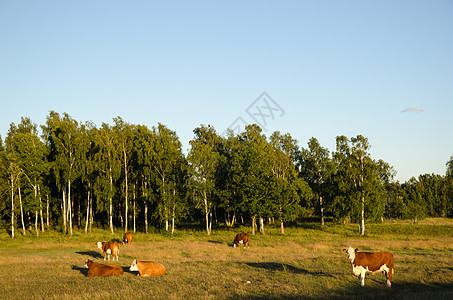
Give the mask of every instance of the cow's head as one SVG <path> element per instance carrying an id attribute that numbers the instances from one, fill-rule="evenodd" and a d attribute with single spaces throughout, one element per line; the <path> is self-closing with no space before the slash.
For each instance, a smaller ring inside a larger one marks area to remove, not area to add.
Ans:
<path id="1" fill-rule="evenodd" d="M 102 242 L 97 242 L 96 244 L 98 249 L 102 249 Z"/>
<path id="2" fill-rule="evenodd" d="M 139 271 L 137 266 L 137 262 L 135 258 L 131 264 L 130 271 Z"/>
<path id="3" fill-rule="evenodd" d="M 89 267 L 93 262 L 93 261 L 89 259 L 89 261 L 88 259 L 84 265 L 85 268 L 89 268 Z"/>
<path id="4" fill-rule="evenodd" d="M 354 249 L 351 247 L 347 248 L 349 249 L 343 249 L 343 253 L 344 252 L 348 254 L 348 260 L 352 263 L 354 261 L 355 257 L 355 252 L 359 250 L 358 249 Z"/>

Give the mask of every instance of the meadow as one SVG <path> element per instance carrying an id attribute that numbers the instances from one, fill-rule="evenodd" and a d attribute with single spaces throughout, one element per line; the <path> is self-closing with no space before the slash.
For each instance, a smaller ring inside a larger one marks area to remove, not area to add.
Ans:
<path id="1" fill-rule="evenodd" d="M 114 236 L 107 231 L 98 229 L 86 235 L 83 231 L 75 231 L 73 237 L 50 231 L 36 237 L 30 232 L 25 236 L 19 235 L 13 240 L 5 233 L 0 233 L 0 299 L 129 299 L 133 298 L 156 299 L 340 299 L 344 298 L 373 299 L 453 299 L 453 219 L 428 219 L 416 224 L 401 222 L 389 224 L 368 224 L 366 236 L 360 238 L 356 224 L 344 225 L 329 224 L 322 227 L 312 222 L 286 228 L 285 235 L 281 235 L 278 228 L 266 227 L 266 234 L 251 236 L 251 245 L 249 249 L 233 248 L 232 242 L 236 232 L 249 232 L 250 228 L 246 227 L 215 229 L 209 237 L 203 230 L 189 229 L 178 230 L 174 235 L 163 233 L 135 233 L 133 245 L 120 246 L 119 262 L 113 262 L 125 270 L 124 276 L 86 278 L 87 269 L 82 268 L 87 258 L 104 264 L 102 253 L 96 247 L 95 242 L 102 240 L 121 240 L 122 234 L 119 230 Z M 356 247 L 363 251 L 391 251 L 395 258 L 395 271 L 391 288 L 385 287 L 385 276 L 381 274 L 367 274 L 365 287 L 360 287 L 345 253 L 341 250 L 349 246 Z M 138 277 L 136 272 L 129 272 L 130 264 L 134 258 L 159 262 L 166 266 L 168 274 L 158 277 Z"/>

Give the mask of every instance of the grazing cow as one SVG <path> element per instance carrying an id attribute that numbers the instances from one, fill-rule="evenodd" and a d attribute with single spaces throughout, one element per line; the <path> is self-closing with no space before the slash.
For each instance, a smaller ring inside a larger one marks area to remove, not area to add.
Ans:
<path id="1" fill-rule="evenodd" d="M 123 242 L 121 243 L 126 244 L 130 244 L 128 243 L 132 244 L 133 236 L 133 234 L 131 233 L 125 233 L 123 236 Z"/>
<path id="2" fill-rule="evenodd" d="M 233 246 L 235 247 L 239 245 L 244 245 L 244 250 L 245 248 L 245 246 L 249 247 L 250 237 L 250 235 L 246 233 L 240 233 L 236 235 L 235 238 L 233 242 Z"/>
<path id="3" fill-rule="evenodd" d="M 386 280 L 387 287 L 391 287 L 391 282 L 394 271 L 394 258 L 392 253 L 386 251 L 373 253 L 369 252 L 358 252 L 358 248 L 354 249 L 350 246 L 347 250 L 343 249 L 344 252 L 348 254 L 348 258 L 352 265 L 354 275 L 359 276 L 359 285 L 364 286 L 365 275 L 366 271 L 374 273 L 383 272 L 386 276 L 387 282 Z"/>
<path id="4" fill-rule="evenodd" d="M 118 243 L 115 241 L 111 241 L 107 242 L 97 242 L 97 248 L 103 250 L 104 260 L 106 260 L 106 253 L 109 261 L 110 259 L 110 255 L 112 255 L 114 260 L 116 255 L 117 260 L 118 262 L 119 247 Z"/>
<path id="5" fill-rule="evenodd" d="M 149 261 L 138 261 L 135 259 L 132 263 L 130 269 L 130 271 L 137 271 L 140 273 L 136 276 L 156 276 L 163 275 L 166 273 L 166 269 L 164 265 L 157 263 Z"/>
<path id="6" fill-rule="evenodd" d="M 122 268 L 118 266 L 114 265 L 110 265 L 94 263 L 92 260 L 87 260 L 87 261 L 84 266 L 84 267 L 89 269 L 87 274 L 86 277 L 92 277 L 97 276 L 104 277 L 118 275 L 123 275 L 124 272 Z"/>

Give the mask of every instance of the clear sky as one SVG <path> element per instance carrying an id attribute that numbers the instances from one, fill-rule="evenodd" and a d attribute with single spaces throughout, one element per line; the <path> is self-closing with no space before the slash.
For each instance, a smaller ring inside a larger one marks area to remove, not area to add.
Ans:
<path id="1" fill-rule="evenodd" d="M 99 126 L 104 122 L 111 123 L 113 117 L 120 116 L 129 123 L 153 126 L 160 122 L 177 132 L 185 150 L 189 148 L 188 141 L 193 138 L 193 129 L 201 124 L 212 124 L 220 134 L 229 127 L 260 121 L 268 137 L 273 131 L 288 132 L 305 148 L 310 137 L 316 137 L 323 146 L 334 152 L 336 135 L 345 135 L 350 137 L 362 134 L 370 140 L 372 158 L 385 160 L 394 167 L 400 183 L 424 173 L 445 174 L 445 164 L 453 154 L 453 4 L 452 0 L 344 1 L 329 0 L 259 1 L 34 1 L 0 0 L 0 135 L 4 140 L 11 122 L 20 123 L 20 117 L 29 117 L 38 125 L 44 124 L 49 111 L 66 112 L 78 121 L 92 121 Z"/>

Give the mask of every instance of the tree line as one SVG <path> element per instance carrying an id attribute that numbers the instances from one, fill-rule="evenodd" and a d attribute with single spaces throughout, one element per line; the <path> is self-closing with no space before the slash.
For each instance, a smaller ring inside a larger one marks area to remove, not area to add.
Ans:
<path id="1" fill-rule="evenodd" d="M 361 135 L 354 137 L 336 136 L 336 150 L 332 152 L 321 146 L 316 138 L 311 138 L 304 149 L 289 133 L 283 134 L 277 131 L 266 137 L 258 125 L 247 125 L 243 133 L 235 134 L 230 131 L 226 137 L 220 136 L 212 126 L 201 125 L 194 129 L 189 152 L 185 155 L 176 132 L 159 123 L 151 128 L 127 123 L 121 117 L 114 118 L 112 125 L 105 123 L 98 127 L 91 122 L 79 122 L 66 113 L 60 114 L 50 110 L 45 123 L 39 127 L 28 118 L 21 118 L 21 124 L 11 124 L 4 142 L 0 137 L 0 215 L 2 223 L 14 239 L 17 229 L 25 235 L 31 227 L 37 235 L 49 228 L 55 228 L 69 234 L 76 228 L 91 232 L 92 226 L 107 227 L 113 234 L 115 229 L 146 232 L 153 228 L 173 233 L 180 222 L 203 223 L 207 234 L 211 233 L 213 223 L 221 222 L 230 228 L 239 222 L 251 224 L 253 235 L 257 230 L 264 233 L 266 223 L 279 223 L 282 235 L 286 224 L 304 217 L 315 217 L 323 226 L 327 218 L 336 222 L 358 222 L 360 234 L 365 234 L 365 222 L 381 222 L 395 218 L 418 220 L 425 217 L 453 217 L 453 156 L 448 162 L 445 176 L 430 174 L 421 175 L 402 184 L 394 180 L 395 170 L 386 162 L 372 158 L 368 139 Z"/>

